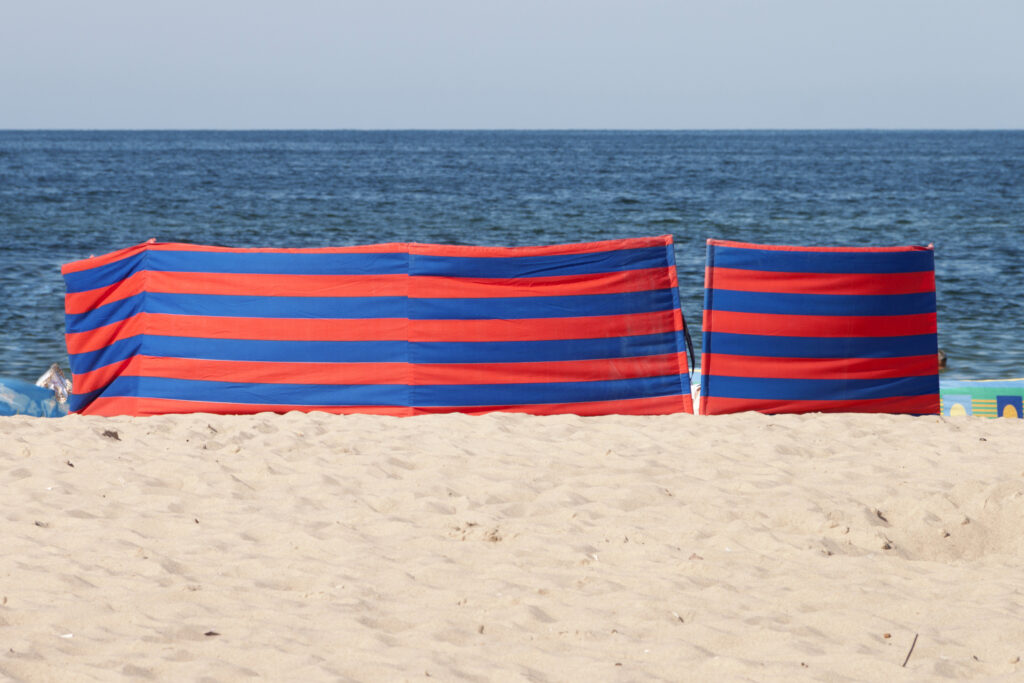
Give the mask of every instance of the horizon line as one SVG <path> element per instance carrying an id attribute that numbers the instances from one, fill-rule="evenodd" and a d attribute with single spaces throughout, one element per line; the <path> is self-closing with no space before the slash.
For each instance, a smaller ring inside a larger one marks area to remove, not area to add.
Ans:
<path id="1" fill-rule="evenodd" d="M 10 128 L 0 127 L 0 132 L 6 133 L 11 132 L 1019 132 L 1024 131 L 1024 127 L 1012 128 L 988 127 L 960 128 L 938 127 L 814 127 L 810 128 L 792 127 L 687 128 L 615 128 L 607 127 L 553 128 L 534 127 L 526 128 L 502 128 L 472 127 L 468 128 L 424 127 L 377 128 L 359 127 L 326 128 L 248 127 L 231 128 L 223 127 L 185 127 L 181 128 L 139 127 L 58 127 L 48 128 L 14 127 Z"/>

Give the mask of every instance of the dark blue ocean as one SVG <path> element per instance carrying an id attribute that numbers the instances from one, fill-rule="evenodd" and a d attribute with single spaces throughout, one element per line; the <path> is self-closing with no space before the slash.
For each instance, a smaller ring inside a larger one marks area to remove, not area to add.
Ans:
<path id="1" fill-rule="evenodd" d="M 68 367 L 63 338 L 63 263 L 153 239 L 237 246 L 326 246 L 398 241 L 501 245 L 546 244 L 671 233 L 675 238 L 683 310 L 699 348 L 705 241 L 709 237 L 779 244 L 836 245 L 936 244 L 940 346 L 949 353 L 949 378 L 1024 377 L 1024 132 L 627 132 L 416 132 L 299 131 L 289 132 L 0 132 L 0 375 L 34 379 L 56 360 Z"/>

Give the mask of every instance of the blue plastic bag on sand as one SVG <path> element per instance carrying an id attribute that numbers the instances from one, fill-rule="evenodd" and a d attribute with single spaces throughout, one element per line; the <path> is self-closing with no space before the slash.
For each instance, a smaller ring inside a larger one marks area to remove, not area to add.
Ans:
<path id="1" fill-rule="evenodd" d="M 39 417 L 62 417 L 68 413 L 67 403 L 58 402 L 52 389 L 40 387 L 28 382 L 19 379 L 0 377 L 0 416 L 25 415 Z"/>

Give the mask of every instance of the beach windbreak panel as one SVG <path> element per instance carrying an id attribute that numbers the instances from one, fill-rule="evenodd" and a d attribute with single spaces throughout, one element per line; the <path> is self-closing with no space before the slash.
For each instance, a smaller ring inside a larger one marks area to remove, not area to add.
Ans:
<path id="1" fill-rule="evenodd" d="M 692 411 L 684 334 L 671 236 L 577 244 L 507 248 L 402 243 L 319 249 L 242 249 L 153 242 L 65 265 L 67 341 L 73 376 L 72 411 L 100 415 L 143 415 L 190 412 L 237 413 L 307 411 L 409 415 L 425 413 L 511 411 L 539 414 L 661 414 Z"/>
<path id="2" fill-rule="evenodd" d="M 939 402 L 934 255 L 931 247 L 835 248 L 773 246 L 708 239 L 705 283 L 700 413 L 723 414 L 744 411 L 771 413 L 842 412 L 870 412 L 938 414 Z"/>

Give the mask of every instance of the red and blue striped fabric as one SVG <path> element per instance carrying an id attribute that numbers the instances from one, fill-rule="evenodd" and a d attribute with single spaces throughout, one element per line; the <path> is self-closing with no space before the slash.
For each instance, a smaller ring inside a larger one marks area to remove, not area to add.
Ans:
<path id="1" fill-rule="evenodd" d="M 412 415 L 422 413 L 512 411 L 539 414 L 660 414 L 692 411 L 671 236 L 569 245 L 511 248 L 401 244 L 322 249 L 239 249 L 151 242 L 65 266 L 67 341 L 74 381 L 73 412 L 101 415 L 142 415 L 189 412 L 244 413 L 297 410 Z"/>
<path id="2" fill-rule="evenodd" d="M 869 412 L 938 414 L 939 402 L 934 257 L 932 247 L 836 248 L 773 246 L 708 239 L 705 284 L 700 412 L 707 415 L 759 410 L 764 413 Z"/>

